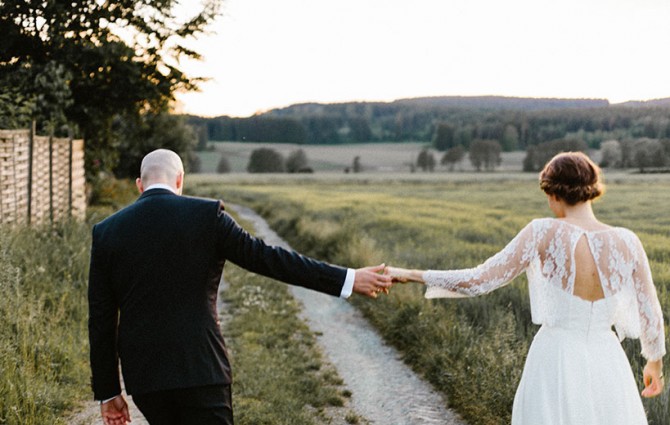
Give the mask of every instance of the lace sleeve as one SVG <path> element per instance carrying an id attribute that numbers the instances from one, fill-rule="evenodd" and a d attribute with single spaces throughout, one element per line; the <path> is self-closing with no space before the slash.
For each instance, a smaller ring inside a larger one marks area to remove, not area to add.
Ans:
<path id="1" fill-rule="evenodd" d="M 427 287 L 426 298 L 453 297 L 472 297 L 488 293 L 507 284 L 526 269 L 537 252 L 532 223 L 530 223 L 501 251 L 476 268 L 443 271 L 429 270 L 422 275 Z"/>
<path id="2" fill-rule="evenodd" d="M 633 281 L 637 302 L 640 325 L 640 338 L 643 357 L 649 360 L 657 360 L 661 358 L 665 355 L 665 339 L 663 317 L 662 311 L 653 282 L 647 255 L 639 239 L 635 236 L 636 246 L 636 260 L 635 269 L 633 272 Z"/>

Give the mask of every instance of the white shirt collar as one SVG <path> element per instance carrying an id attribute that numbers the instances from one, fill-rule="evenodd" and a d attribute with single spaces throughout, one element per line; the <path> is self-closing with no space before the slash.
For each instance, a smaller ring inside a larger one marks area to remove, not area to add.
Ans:
<path id="1" fill-rule="evenodd" d="M 175 194 L 177 194 L 176 190 L 172 187 L 166 184 L 161 183 L 157 183 L 149 186 L 150 187 L 145 188 L 145 192 L 154 189 L 163 189 L 168 190 L 174 193 Z"/>

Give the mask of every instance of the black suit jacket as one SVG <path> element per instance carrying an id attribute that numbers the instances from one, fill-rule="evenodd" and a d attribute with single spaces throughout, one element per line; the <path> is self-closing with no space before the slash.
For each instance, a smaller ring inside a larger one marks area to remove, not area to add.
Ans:
<path id="1" fill-rule="evenodd" d="M 118 362 L 120 358 L 127 393 L 139 394 L 170 389 L 217 384 L 231 383 L 230 365 L 217 319 L 217 290 L 225 261 L 229 260 L 253 272 L 336 296 L 340 295 L 347 269 L 320 262 L 291 251 L 268 245 L 244 231 L 224 210 L 223 202 L 179 196 L 162 189 L 153 189 L 143 193 L 136 202 L 94 226 L 88 291 L 90 355 L 94 395 L 97 400 L 110 398 L 120 393 Z"/>

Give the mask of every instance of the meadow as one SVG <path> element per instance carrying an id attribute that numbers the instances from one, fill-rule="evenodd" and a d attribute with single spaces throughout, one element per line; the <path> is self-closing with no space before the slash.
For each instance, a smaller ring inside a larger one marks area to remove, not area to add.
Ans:
<path id="1" fill-rule="evenodd" d="M 296 249 L 319 258 L 352 267 L 380 263 L 417 268 L 464 268 L 478 264 L 499 250 L 531 219 L 550 215 L 545 198 L 539 189 L 534 174 L 441 174 L 430 175 L 381 176 L 377 175 L 343 176 L 193 176 L 187 183 L 193 193 L 251 206 L 264 215 L 271 225 Z M 450 404 L 472 424 L 509 424 L 513 398 L 528 348 L 537 327 L 531 324 L 525 276 L 508 286 L 484 297 L 464 300 L 424 300 L 422 287 L 413 284 L 395 286 L 390 295 L 377 300 L 353 299 L 388 342 L 399 349 L 405 361 L 447 396 Z M 607 174 L 608 192 L 594 207 L 602 221 L 632 229 L 639 235 L 647 251 L 667 322 L 670 305 L 670 218 L 666 213 L 670 208 L 670 179 L 665 176 Z M 651 425 L 669 425 L 670 403 L 667 389 L 662 396 L 644 402 Z M 643 364 L 638 341 L 625 340 L 624 346 L 639 382 Z"/>
<path id="2" fill-rule="evenodd" d="M 307 176 L 269 175 L 187 176 L 187 192 L 249 205 L 259 211 L 297 249 L 323 259 L 353 267 L 384 262 L 401 266 L 444 268 L 473 266 L 499 250 L 529 219 L 549 214 L 533 175 L 501 173 L 486 174 L 450 173 L 390 175 L 384 173 L 353 175 L 319 173 Z M 86 320 L 86 287 L 91 224 L 136 198 L 132 182 L 109 181 L 99 187 L 98 205 L 89 208 L 87 223 L 68 223 L 32 228 L 0 228 L 0 424 L 65 424 L 81 402 L 90 398 Z M 522 278 L 487 297 L 468 300 L 424 300 L 419 285 L 399 285 L 388 296 L 375 300 L 352 298 L 388 342 L 398 347 L 406 362 L 449 397 L 450 403 L 472 424 L 508 424 L 512 399 L 535 326 L 530 324 L 525 282 Z M 336 373 L 321 357 L 313 334 L 295 317 L 298 307 L 282 285 L 275 285 L 229 265 L 225 274 L 231 286 L 225 300 L 231 314 L 226 331 L 235 369 L 235 405 L 239 423 L 281 423 L 328 423 L 333 416 L 352 424 L 366 422 L 346 407 L 349 394 Z M 631 228 L 639 234 L 646 247 L 667 320 L 670 303 L 670 258 L 669 177 L 657 175 L 611 174 L 608 179 L 609 191 L 595 209 L 604 221 Z M 669 425 L 668 391 L 662 397 L 645 401 L 651 425 Z M 637 340 L 624 342 L 638 378 L 642 364 Z M 261 304 L 257 303 L 259 291 L 268 292 Z M 288 359 L 301 359 L 287 369 Z M 263 401 L 272 399 L 273 410 Z M 288 387 L 277 382 L 297 382 Z"/>
<path id="3" fill-rule="evenodd" d="M 410 164 L 415 164 L 420 151 L 429 144 L 418 142 L 396 143 L 369 143 L 350 145 L 303 145 L 282 143 L 226 142 L 209 142 L 210 150 L 197 153 L 201 161 L 201 173 L 214 173 L 220 158 L 223 154 L 227 158 L 234 173 L 245 172 L 252 151 L 259 148 L 271 148 L 282 154 L 285 158 L 292 152 L 298 149 L 303 149 L 309 161 L 309 166 L 317 172 L 343 173 L 346 167 L 351 167 L 355 157 L 359 155 L 364 171 L 380 173 L 399 172 L 410 172 Z M 521 170 L 525 152 L 504 152 L 499 170 L 508 171 Z M 455 169 L 465 171 L 474 170 L 466 157 Z M 439 165 L 441 153 L 435 151 L 435 158 L 439 169 L 445 168 Z"/>

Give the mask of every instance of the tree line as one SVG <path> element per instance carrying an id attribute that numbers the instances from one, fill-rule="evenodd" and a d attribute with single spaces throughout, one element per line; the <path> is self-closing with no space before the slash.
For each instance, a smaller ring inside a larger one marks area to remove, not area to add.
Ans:
<path id="1" fill-rule="evenodd" d="M 467 149 L 474 140 L 497 140 L 504 151 L 526 150 L 530 146 L 558 139 L 581 139 L 591 148 L 598 148 L 603 141 L 642 138 L 670 138 L 670 101 L 646 103 L 633 103 L 626 105 L 611 105 L 605 100 L 546 100 L 514 98 L 458 98 L 450 102 L 437 100 L 449 98 L 407 99 L 388 103 L 364 102 L 333 104 L 299 104 L 246 118 L 217 117 L 213 118 L 188 117 L 188 122 L 199 128 L 203 139 L 217 140 L 265 142 L 284 142 L 302 144 L 347 144 L 351 143 L 420 141 L 432 143 L 437 150 L 444 151 L 459 145 Z"/>

